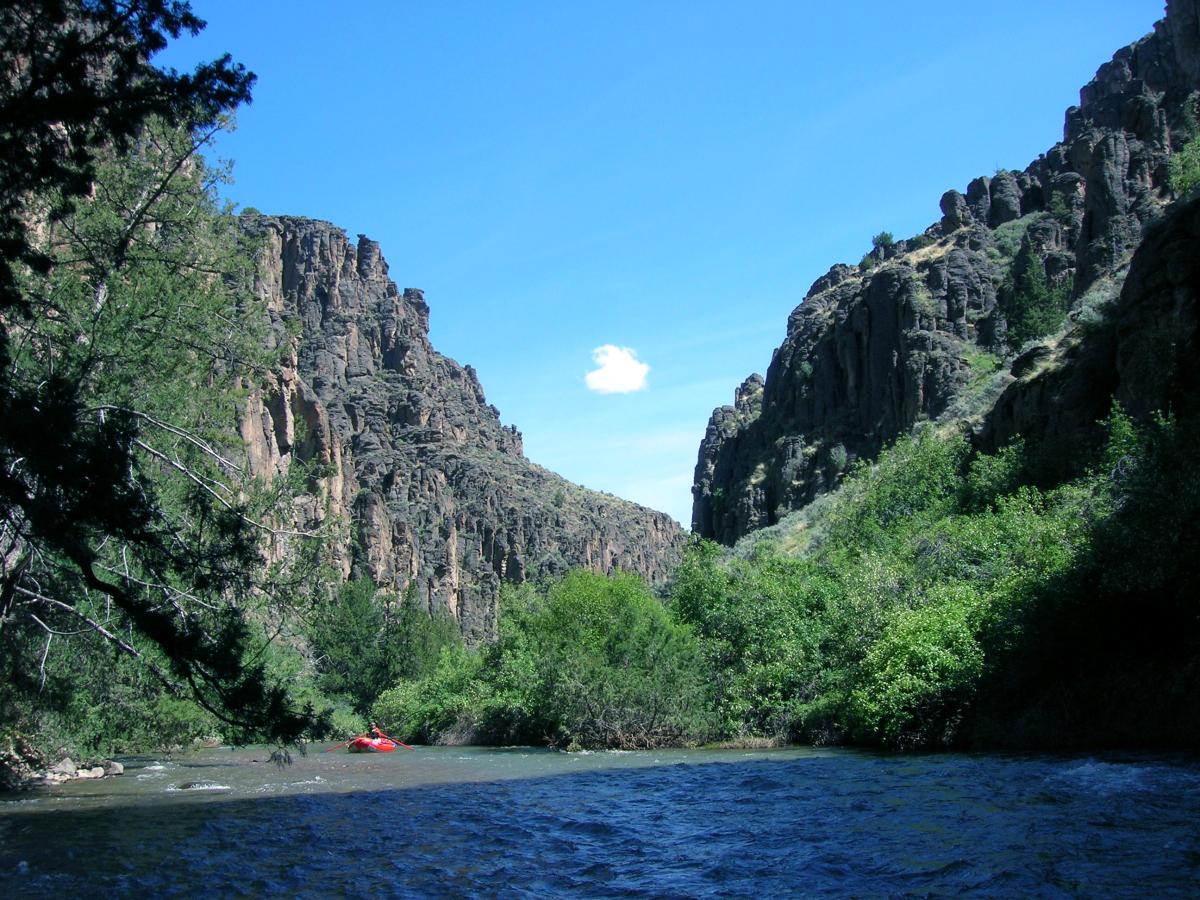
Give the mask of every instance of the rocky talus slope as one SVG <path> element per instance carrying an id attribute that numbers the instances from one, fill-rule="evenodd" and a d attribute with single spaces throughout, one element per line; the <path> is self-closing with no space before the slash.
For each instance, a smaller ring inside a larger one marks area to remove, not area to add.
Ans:
<path id="1" fill-rule="evenodd" d="M 982 443 L 993 446 L 1017 433 L 1041 437 L 1082 427 L 1104 413 L 1119 381 L 1110 348 L 1081 350 L 1087 323 L 1112 309 L 1146 227 L 1161 217 L 1170 199 L 1167 158 L 1193 134 L 1190 114 L 1200 82 L 1200 14 L 1198 0 L 1170 0 L 1166 16 L 1149 35 L 1116 53 L 1081 91 L 1080 105 L 1067 110 L 1063 139 L 1021 172 L 1003 171 L 942 195 L 942 219 L 915 238 L 877 246 L 860 266 L 836 265 L 815 283 L 789 318 L 785 342 L 775 351 L 765 378 L 754 374 L 737 389 L 735 404 L 715 410 L 701 445 L 694 480 L 693 531 L 726 543 L 774 522 L 836 485 L 855 459 L 872 458 L 884 446 L 922 421 L 973 419 Z M 1041 265 L 1049 286 L 1071 293 L 1073 325 L 1060 347 L 1052 341 L 1010 358 L 1005 345 L 1011 316 L 1004 285 L 1014 267 Z M 1042 377 L 1084 356 L 1093 369 L 1088 376 Z M 1138 283 L 1155 277 L 1143 270 Z"/>
<path id="2" fill-rule="evenodd" d="M 518 430 L 501 424 L 497 409 L 488 404 L 475 371 L 438 353 L 428 341 L 429 309 L 420 290 L 398 290 L 376 243 L 360 235 L 356 243 L 332 224 L 299 218 L 244 216 L 244 227 L 263 239 L 258 290 L 288 361 L 246 403 L 241 427 L 252 471 L 275 478 L 284 475 L 297 461 L 314 465 L 309 489 L 289 518 L 303 526 L 338 520 L 350 526 L 336 546 L 344 576 L 364 574 L 396 592 L 412 588 L 429 609 L 449 609 L 470 641 L 493 634 L 500 583 L 563 573 L 571 567 L 634 571 L 655 582 L 664 578 L 678 558 L 684 538 L 679 526 L 664 514 L 576 486 L 525 459 Z"/>

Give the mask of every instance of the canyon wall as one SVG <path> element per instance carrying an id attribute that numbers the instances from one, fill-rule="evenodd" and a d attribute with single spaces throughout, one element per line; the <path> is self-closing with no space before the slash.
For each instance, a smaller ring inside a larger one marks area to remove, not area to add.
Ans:
<path id="1" fill-rule="evenodd" d="M 334 542 L 335 560 L 344 577 L 368 575 L 379 585 L 399 592 L 412 589 L 429 610 L 446 609 L 455 616 L 468 640 L 477 641 L 494 634 L 500 584 L 565 573 L 571 567 L 637 572 L 652 582 L 663 581 L 678 558 L 685 537 L 677 524 L 666 515 L 570 483 L 524 458 L 520 432 L 501 423 L 498 410 L 487 402 L 476 371 L 438 353 L 429 342 L 429 308 L 420 290 L 396 288 L 377 243 L 360 235 L 356 242 L 332 224 L 299 218 L 246 215 L 243 226 L 262 241 L 257 291 L 270 317 L 272 338 L 285 361 L 249 395 L 240 427 L 253 472 L 272 478 L 286 476 L 296 463 L 307 465 L 308 491 L 283 518 L 308 529 L 333 521 L 344 527 Z"/>
<path id="2" fill-rule="evenodd" d="M 816 282 L 789 317 L 785 342 L 774 352 L 765 378 L 754 374 L 737 389 L 734 405 L 714 410 L 700 448 L 693 489 L 693 532 L 726 543 L 772 523 L 836 486 L 855 460 L 873 458 L 883 446 L 923 422 L 967 421 L 990 445 L 1039 423 L 1047 434 L 1072 417 L 1091 422 L 1096 408 L 1104 409 L 1116 386 L 1116 372 L 1101 362 L 1093 377 L 1070 381 L 1076 396 L 1056 392 L 1052 399 L 1013 386 L 1072 350 L 1079 340 L 1013 348 L 1009 339 L 1011 278 L 1036 265 L 1049 288 L 1070 295 L 1072 325 L 1103 314 L 1119 294 L 1136 247 L 1170 202 L 1168 157 L 1195 133 L 1194 100 L 1200 85 L 1200 30 L 1197 0 L 1173 0 L 1152 33 L 1116 53 L 1081 91 L 1079 106 L 1067 110 L 1063 139 L 1022 171 L 1001 171 L 941 196 L 942 218 L 920 235 L 903 241 L 880 240 L 858 266 L 836 265 Z"/>

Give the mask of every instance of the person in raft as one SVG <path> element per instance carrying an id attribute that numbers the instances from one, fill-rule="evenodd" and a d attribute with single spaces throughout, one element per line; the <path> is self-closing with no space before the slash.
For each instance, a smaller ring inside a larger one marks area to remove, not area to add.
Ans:
<path id="1" fill-rule="evenodd" d="M 380 731 L 375 723 L 371 721 L 368 731 L 368 737 L 375 739 L 379 739 L 383 738 L 383 734 Z"/>

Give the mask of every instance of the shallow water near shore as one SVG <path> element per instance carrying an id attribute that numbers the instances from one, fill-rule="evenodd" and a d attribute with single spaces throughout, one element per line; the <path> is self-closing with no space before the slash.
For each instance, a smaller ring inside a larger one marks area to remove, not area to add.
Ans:
<path id="1" fill-rule="evenodd" d="M 356 755 L 313 751 L 280 769 L 262 748 L 214 749 L 179 758 L 127 758 L 125 775 L 13 795 L 0 804 L 0 894 L 43 896 L 329 896 L 362 892 L 398 896 L 667 896 L 824 895 L 1195 896 L 1200 884 L 1200 763 L 1193 757 L 1134 755 L 1093 756 L 887 755 L 833 749 L 715 750 L 564 754 L 540 749 L 418 748 L 413 752 Z"/>

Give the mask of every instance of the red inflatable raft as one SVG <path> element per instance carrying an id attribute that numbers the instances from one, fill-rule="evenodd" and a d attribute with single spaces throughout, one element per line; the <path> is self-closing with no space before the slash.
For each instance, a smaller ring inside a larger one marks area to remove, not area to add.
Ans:
<path id="1" fill-rule="evenodd" d="M 347 748 L 352 753 L 377 752 L 394 752 L 397 748 L 397 744 L 392 740 L 385 738 L 370 738 L 360 735 L 349 742 Z"/>

